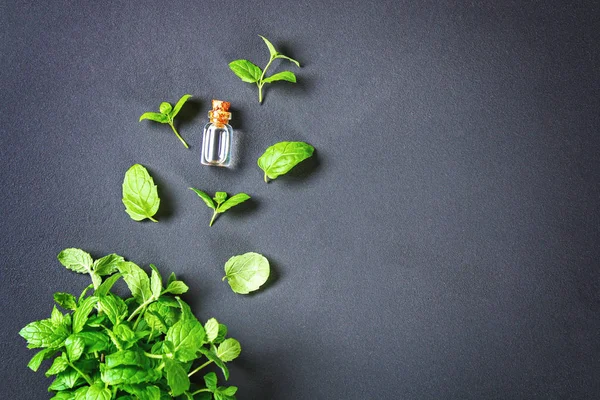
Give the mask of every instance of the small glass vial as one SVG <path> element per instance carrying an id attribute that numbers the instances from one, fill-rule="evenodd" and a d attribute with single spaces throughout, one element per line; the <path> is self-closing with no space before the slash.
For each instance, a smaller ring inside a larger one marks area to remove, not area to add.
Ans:
<path id="1" fill-rule="evenodd" d="M 233 129 L 228 123 L 231 118 L 231 114 L 229 111 L 230 103 L 218 100 L 212 100 L 212 110 L 208 112 L 209 119 L 209 123 L 205 125 L 203 133 L 203 141 L 201 159 L 201 164 L 212 166 L 228 167 L 231 162 L 231 145 Z"/>

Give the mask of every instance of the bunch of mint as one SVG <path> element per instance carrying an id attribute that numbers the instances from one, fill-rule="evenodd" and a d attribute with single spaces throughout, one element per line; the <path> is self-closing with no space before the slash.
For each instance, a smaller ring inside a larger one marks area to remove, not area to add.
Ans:
<path id="1" fill-rule="evenodd" d="M 172 273 L 164 285 L 159 271 L 152 264 L 150 276 L 137 265 L 113 254 L 95 260 L 87 253 L 79 249 L 70 248 L 62 251 L 57 258 L 65 267 L 79 273 L 89 274 L 93 282 L 77 297 L 68 293 L 55 293 L 54 301 L 68 312 L 64 313 L 54 306 L 50 318 L 30 323 L 19 332 L 27 341 L 29 348 L 42 348 L 27 365 L 36 372 L 45 359 L 54 359 L 45 375 L 55 377 L 49 388 L 56 400 L 129 400 L 198 399 L 232 400 L 237 390 L 235 386 L 219 386 L 215 372 L 205 373 L 202 386 L 191 383 L 190 377 L 213 363 L 220 368 L 226 381 L 230 377 L 226 363 L 238 357 L 241 350 L 239 342 L 232 338 L 226 338 L 227 327 L 211 317 L 204 325 L 194 316 L 189 307 L 178 295 L 188 292 L 187 285 Z M 122 277 L 131 292 L 131 297 L 125 299 L 111 292 L 113 285 Z"/>

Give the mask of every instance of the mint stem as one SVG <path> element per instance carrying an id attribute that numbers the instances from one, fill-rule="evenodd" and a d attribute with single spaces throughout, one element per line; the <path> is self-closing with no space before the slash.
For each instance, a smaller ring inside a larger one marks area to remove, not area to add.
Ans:
<path id="1" fill-rule="evenodd" d="M 202 392 L 210 392 L 210 389 L 206 388 L 202 389 L 200 389 L 190 394 L 193 396 Z"/>
<path id="2" fill-rule="evenodd" d="M 175 134 L 188 150 L 189 148 L 189 147 L 187 143 L 185 141 L 179 134 L 175 128 L 173 122 L 169 122 L 169 124 Z"/>
<path id="3" fill-rule="evenodd" d="M 270 60 L 265 67 L 257 83 L 259 90 L 259 103 L 262 103 L 262 86 L 264 85 L 263 80 L 263 79 L 265 76 L 267 70 L 275 58 L 271 57 Z"/>
<path id="4" fill-rule="evenodd" d="M 214 212 L 211 220 L 209 225 L 211 228 L 213 224 L 216 217 L 218 213 L 217 214 L 216 209 Z"/>
<path id="5" fill-rule="evenodd" d="M 199 371 L 203 368 L 207 366 L 213 362 L 214 361 L 209 360 L 188 374 L 188 377 L 190 377 L 194 374 Z"/>
<path id="6" fill-rule="evenodd" d="M 152 217 L 147 217 L 153 222 L 158 222 L 156 219 Z"/>
<path id="7" fill-rule="evenodd" d="M 84 373 L 79 369 L 71 362 L 68 362 L 69 366 L 72 368 L 82 376 L 91 387 L 93 385 L 93 381 L 91 379 L 88 375 Z"/>

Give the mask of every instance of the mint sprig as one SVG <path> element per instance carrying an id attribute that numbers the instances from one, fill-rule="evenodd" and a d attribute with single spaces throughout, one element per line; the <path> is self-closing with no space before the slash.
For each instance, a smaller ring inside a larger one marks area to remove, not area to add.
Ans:
<path id="1" fill-rule="evenodd" d="M 243 81 L 249 83 L 254 83 L 257 85 L 259 93 L 259 103 L 262 103 L 263 98 L 262 91 L 264 84 L 279 81 L 286 81 L 296 83 L 296 77 L 294 73 L 290 71 L 283 71 L 267 77 L 265 76 L 268 69 L 274 60 L 279 59 L 284 59 L 294 63 L 297 67 L 301 67 L 298 61 L 278 52 L 270 41 L 263 36 L 259 35 L 263 40 L 268 48 L 270 55 L 269 61 L 263 70 L 259 67 L 248 60 L 242 59 L 232 61 L 229 65 L 230 69 Z"/>
<path id="2" fill-rule="evenodd" d="M 213 210 L 213 215 L 208 226 L 212 226 L 218 214 L 222 213 L 239 204 L 251 198 L 250 196 L 244 193 L 239 193 L 227 199 L 227 192 L 216 192 L 215 197 L 211 199 L 211 197 L 206 193 L 195 188 L 190 187 L 189 189 L 194 191 L 204 202 L 209 208 Z"/>
<path id="3" fill-rule="evenodd" d="M 212 364 L 220 368 L 226 381 L 230 375 L 226 364 L 239 356 L 241 349 L 239 342 L 232 338 L 226 338 L 227 327 L 211 317 L 204 325 L 194 316 L 187 304 L 176 295 L 186 293 L 189 288 L 172 273 L 165 285 L 158 270 L 152 264 L 150 274 L 132 262 L 128 262 L 114 254 L 95 260 L 85 251 L 72 248 L 60 252 L 59 260 L 68 269 L 80 273 L 97 274 L 98 278 L 93 280 L 94 294 L 88 295 L 89 285 L 79 297 L 66 293 L 56 293 L 55 302 L 68 310 L 64 315 L 55 305 L 49 318 L 32 322 L 18 332 L 27 342 L 28 347 L 41 349 L 27 365 L 36 372 L 46 360 L 53 359 L 45 374 L 56 377 L 49 387 L 55 399 L 108 399 L 133 398 L 143 399 L 184 398 L 212 394 L 215 398 L 232 399 L 238 387 L 218 386 L 217 376 L 213 373 L 205 374 L 204 385 L 191 386 L 190 377 Z M 123 298 L 109 290 L 122 277 L 131 292 L 131 297 Z"/>
<path id="4" fill-rule="evenodd" d="M 182 107 L 185 103 L 192 95 L 186 94 L 178 101 L 174 107 L 168 102 L 162 102 L 159 107 L 159 113 L 155 112 L 147 112 L 141 115 L 139 121 L 145 120 L 145 119 L 169 125 L 177 137 L 183 144 L 187 148 L 189 149 L 189 146 L 186 142 L 180 135 L 176 129 L 174 125 L 174 119 L 179 112 Z"/>

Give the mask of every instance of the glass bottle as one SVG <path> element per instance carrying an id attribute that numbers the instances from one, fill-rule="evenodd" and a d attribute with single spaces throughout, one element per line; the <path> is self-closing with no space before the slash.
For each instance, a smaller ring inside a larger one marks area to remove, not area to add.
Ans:
<path id="1" fill-rule="evenodd" d="M 231 144 L 233 129 L 228 123 L 231 118 L 231 114 L 229 111 L 230 103 L 219 100 L 212 100 L 212 110 L 208 112 L 209 119 L 209 123 L 205 125 L 203 133 L 203 140 L 201 162 L 203 165 L 227 167 L 231 164 Z"/>

